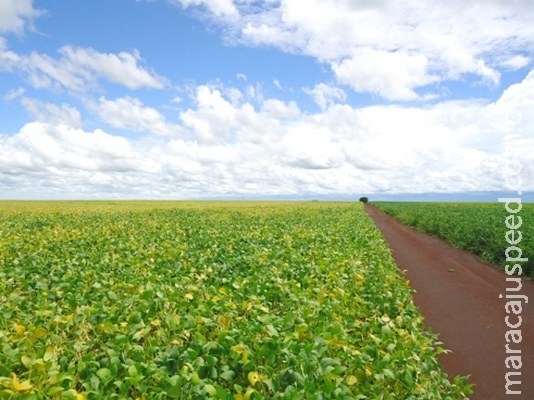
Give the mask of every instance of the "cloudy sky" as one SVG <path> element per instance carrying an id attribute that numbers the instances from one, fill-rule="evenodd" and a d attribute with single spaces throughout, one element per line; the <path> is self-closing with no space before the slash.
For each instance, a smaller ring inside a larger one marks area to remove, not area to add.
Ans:
<path id="1" fill-rule="evenodd" d="M 105 0 L 0 0 L 0 198 L 182 198 L 368 196 L 388 194 L 505 191 L 515 194 L 534 192 L 534 9 L 529 0 Z"/>

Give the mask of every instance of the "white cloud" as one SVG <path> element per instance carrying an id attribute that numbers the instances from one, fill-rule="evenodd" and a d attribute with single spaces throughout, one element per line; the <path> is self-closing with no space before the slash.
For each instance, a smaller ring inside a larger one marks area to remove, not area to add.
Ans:
<path id="1" fill-rule="evenodd" d="M 345 156 L 339 144 L 333 142 L 333 138 L 327 128 L 314 125 L 299 124 L 291 129 L 285 136 L 283 144 L 285 155 L 290 165 L 297 168 L 312 169 L 328 169 L 341 167 L 345 161 Z"/>
<path id="2" fill-rule="evenodd" d="M 223 98 L 222 94 L 219 90 L 203 85 L 197 88 L 196 95 L 197 110 L 190 109 L 180 114 L 180 118 L 184 125 L 192 129 L 201 144 L 216 144 L 230 140 L 231 128 L 235 118 L 236 112 L 233 105 L 227 100 Z"/>
<path id="3" fill-rule="evenodd" d="M 31 26 L 33 20 L 43 13 L 38 10 L 34 9 L 32 0 L 2 0 L 0 3 L 0 32 L 12 32 L 20 35 L 28 26 Z"/>
<path id="4" fill-rule="evenodd" d="M 217 17 L 232 17 L 238 15 L 238 10 L 234 4 L 233 0 L 174 0 L 181 4 L 185 8 L 192 6 L 204 6 L 212 13 Z"/>
<path id="5" fill-rule="evenodd" d="M 526 67 L 530 64 L 531 60 L 531 59 L 522 55 L 515 55 L 504 59 L 501 63 L 504 67 L 513 70 L 517 70 Z"/>
<path id="6" fill-rule="evenodd" d="M 20 102 L 34 120 L 12 135 L 0 135 L 0 197 L 193 197 L 238 195 L 301 195 L 500 190 L 505 189 L 504 174 L 511 157 L 522 165 L 523 191 L 534 191 L 534 70 L 523 81 L 507 88 L 496 102 L 469 100 L 365 106 L 356 107 L 347 102 L 350 91 L 369 93 L 392 102 L 436 98 L 449 80 L 466 80 L 471 84 L 497 85 L 503 73 L 529 67 L 534 59 L 534 8 L 529 0 L 501 1 L 465 0 L 409 1 L 296 0 L 172 0 L 187 10 L 199 7 L 202 13 L 193 13 L 223 26 L 228 42 L 256 46 L 269 46 L 314 58 L 332 73 L 325 81 L 303 89 L 320 107 L 316 112 L 302 110 L 297 102 L 268 97 L 269 91 L 250 78 L 249 71 L 233 72 L 241 88 L 228 87 L 221 83 L 190 86 L 190 100 L 168 92 L 169 104 L 153 105 L 141 90 L 135 98 L 130 91 L 143 88 L 170 89 L 172 84 L 145 65 L 138 51 L 105 53 L 89 47 L 63 46 L 56 55 L 35 51 L 25 55 L 8 47 L 7 40 L 0 36 L 0 70 L 23 74 L 34 88 L 17 84 L 5 88 L 4 100 Z M 39 13 L 29 0 L 6 0 L 0 4 L 0 32 L 22 34 Z M 42 88 L 59 97 L 52 101 L 35 99 L 40 92 Z M 269 79 L 286 97 L 292 93 L 271 75 Z M 79 110 L 68 100 L 73 98 L 87 109 Z M 130 131 L 143 134 L 122 136 Z"/>
<path id="7" fill-rule="evenodd" d="M 302 116 L 301 112 L 296 103 L 292 101 L 287 103 L 277 99 L 268 99 L 263 102 L 261 109 L 261 114 L 268 118 L 280 121 L 285 120 L 298 120 Z"/>
<path id="8" fill-rule="evenodd" d="M 514 84 L 507 88 L 503 93 L 497 104 L 504 107 L 506 105 L 513 108 L 533 107 L 534 102 L 534 98 L 532 94 L 534 93 L 534 70 L 531 70 L 522 82 Z M 532 115 L 532 110 L 528 108 L 526 115 Z"/>
<path id="9" fill-rule="evenodd" d="M 349 59 L 346 59 L 339 63 L 333 63 L 332 68 L 340 83 L 346 84 L 358 92 L 366 92 L 379 95 L 384 98 L 391 100 L 413 100 L 419 98 L 414 89 L 425 86 L 436 81 L 436 78 L 428 74 L 428 62 L 425 56 L 421 54 L 410 55 L 402 52 L 377 51 L 369 49 L 364 49 Z"/>
<path id="10" fill-rule="evenodd" d="M 312 89 L 306 88 L 303 90 L 312 97 L 317 105 L 323 110 L 334 104 L 338 102 L 342 102 L 346 100 L 347 96 L 344 90 L 340 88 L 331 86 L 324 83 L 320 83 L 315 85 Z"/>
<path id="11" fill-rule="evenodd" d="M 432 90 L 435 83 L 459 79 L 466 75 L 477 76 L 480 82 L 490 85 L 499 83 L 502 71 L 527 67 L 531 62 L 534 49 L 532 38 L 534 34 L 534 8 L 529 0 L 507 1 L 426 1 L 412 0 L 406 1 L 386 0 L 375 2 L 342 0 L 308 0 L 305 5 L 299 0 L 269 1 L 252 8 L 248 1 L 235 1 L 234 5 L 238 10 L 239 18 L 222 18 L 218 21 L 227 28 L 227 33 L 234 41 L 256 46 L 273 46 L 288 52 L 309 55 L 330 66 L 338 81 L 358 92 L 372 93 L 391 100 L 411 100 L 422 98 L 416 89 L 425 88 Z"/>
<path id="12" fill-rule="evenodd" d="M 72 127 L 81 127 L 81 115 L 79 111 L 73 107 L 67 104 L 63 104 L 59 106 L 55 104 L 46 103 L 39 100 L 26 97 L 22 97 L 21 103 L 30 114 L 39 122 L 48 122 L 52 124 L 65 124 Z"/>
<path id="13" fill-rule="evenodd" d="M 8 101 L 12 101 L 16 99 L 21 97 L 25 93 L 25 89 L 22 87 L 20 87 L 16 89 L 9 90 L 4 97 L 4 100 Z"/>
<path id="14" fill-rule="evenodd" d="M 185 130 L 179 125 L 168 123 L 165 118 L 159 111 L 152 107 L 144 106 L 139 99 L 128 97 L 124 97 L 111 100 L 102 97 L 96 102 L 87 102 L 88 108 L 108 124 L 116 128 L 122 128 L 139 132 L 147 132 L 155 135 L 164 136 L 174 136 L 184 134 Z"/>
<path id="15" fill-rule="evenodd" d="M 201 85 L 196 90 L 194 106 L 183 111 L 180 118 L 190 134 L 178 137 L 148 135 L 131 139 L 100 130 L 87 131 L 64 124 L 70 118 L 76 121 L 72 106 L 37 103 L 29 107 L 41 107 L 48 122 L 40 121 L 27 124 L 14 136 L 0 136 L 0 183 L 2 197 L 120 197 L 188 198 L 257 195 L 306 195 L 337 194 L 353 195 L 392 192 L 446 192 L 500 190 L 506 189 L 503 175 L 508 161 L 513 157 L 522 164 L 523 191 L 534 191 L 534 135 L 534 115 L 530 112 L 534 103 L 534 71 L 521 82 L 512 86 L 494 103 L 467 100 L 444 102 L 422 108 L 394 105 L 379 105 L 357 108 L 344 104 L 335 104 L 315 113 L 303 113 L 295 103 L 269 98 L 256 106 L 242 98 L 234 103 L 228 96 L 237 89 Z M 159 111 L 146 107 L 138 100 L 130 98 L 102 99 L 94 105 L 111 114 L 108 119 L 117 118 L 115 125 L 131 129 L 167 124 Z M 132 126 L 126 126 L 126 108 L 139 116 Z M 56 119 L 58 115 L 68 116 L 62 120 Z"/>
<path id="16" fill-rule="evenodd" d="M 92 132 L 87 132 L 62 124 L 56 124 L 33 122 L 25 125 L 17 135 L 0 137 L 0 169 L 6 174 L 21 173 L 21 179 L 27 179 L 51 172 L 50 179 L 55 179 L 54 175 L 65 176 L 77 171 L 88 173 L 92 171 L 114 171 L 137 170 L 139 166 L 133 156 L 131 144 L 124 138 L 110 135 L 100 130 Z"/>
<path id="17" fill-rule="evenodd" d="M 54 58 L 46 54 L 33 52 L 28 55 L 18 54 L 8 49 L 6 41 L 0 38 L 0 69 L 11 71 L 19 71 L 26 74 L 32 86 L 39 88 L 65 89 L 77 92 L 84 92 L 98 88 L 98 81 L 102 79 L 106 81 L 124 86 L 130 89 L 138 89 L 144 87 L 158 89 L 164 88 L 167 84 L 165 79 L 139 65 L 141 59 L 138 52 L 102 53 L 90 48 L 78 48 L 70 46 L 64 46 L 59 50 L 60 58 Z"/>
<path id="18" fill-rule="evenodd" d="M 20 61 L 19 55 L 14 52 L 9 50 L 7 44 L 7 40 L 1 37 L 0 38 L 0 70 L 12 71 L 14 67 L 18 65 Z"/>
<path id="19" fill-rule="evenodd" d="M 110 82 L 119 84 L 131 89 L 138 89 L 143 87 L 159 89 L 163 88 L 166 84 L 165 79 L 138 65 L 141 60 L 139 52 L 121 52 L 117 54 L 111 53 L 102 53 L 92 49 L 64 46 L 60 51 L 66 63 L 72 64 L 77 68 L 83 68 L 88 72 L 94 72 L 98 76 L 103 78 Z"/>

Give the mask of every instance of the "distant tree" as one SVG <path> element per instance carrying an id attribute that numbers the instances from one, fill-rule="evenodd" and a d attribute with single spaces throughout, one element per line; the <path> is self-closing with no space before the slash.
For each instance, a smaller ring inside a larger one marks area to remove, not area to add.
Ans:
<path id="1" fill-rule="evenodd" d="M 367 203 L 368 201 L 368 197 L 360 197 L 359 200 L 360 202 Z"/>

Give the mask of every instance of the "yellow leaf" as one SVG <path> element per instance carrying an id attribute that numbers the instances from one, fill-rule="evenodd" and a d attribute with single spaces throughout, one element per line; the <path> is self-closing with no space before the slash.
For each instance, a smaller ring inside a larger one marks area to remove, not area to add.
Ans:
<path id="1" fill-rule="evenodd" d="M 358 381 L 358 380 L 355 376 L 351 375 L 350 375 L 346 377 L 346 381 L 349 386 L 351 386 L 355 385 Z"/>
<path id="2" fill-rule="evenodd" d="M 225 303 L 225 306 L 231 309 L 235 309 L 236 308 L 236 304 L 232 301 L 230 300 Z"/>
<path id="3" fill-rule="evenodd" d="M 114 325 L 109 321 L 105 321 L 107 322 L 102 323 L 99 325 L 98 326 L 99 331 L 100 331 L 107 334 L 113 333 L 114 327 Z"/>
<path id="4" fill-rule="evenodd" d="M 248 351 L 244 344 L 240 343 L 239 344 L 232 347 L 231 349 L 238 354 L 239 354 L 243 357 L 242 358 L 241 362 L 245 364 L 248 360 Z"/>
<path id="5" fill-rule="evenodd" d="M 75 398 L 77 400 L 84 400 L 87 398 L 87 394 L 85 393 L 80 393 L 78 392 L 74 389 L 69 389 L 68 392 L 72 394 Z"/>
<path id="6" fill-rule="evenodd" d="M 265 306 L 258 306 L 258 310 L 259 309 L 266 313 L 269 313 L 269 309 Z"/>
<path id="7" fill-rule="evenodd" d="M 254 386 L 256 383 L 265 381 L 267 378 L 266 376 L 255 371 L 252 371 L 248 373 L 248 379 L 251 385 Z"/>
<path id="8" fill-rule="evenodd" d="M 251 396 L 255 391 L 253 388 L 248 388 L 247 392 L 243 395 L 244 394 L 234 394 L 234 399 L 237 400 L 249 400 Z"/>
<path id="9" fill-rule="evenodd" d="M 11 387 L 11 380 L 9 378 L 5 377 L 0 377 L 0 387 L 8 388 Z"/>
<path id="10" fill-rule="evenodd" d="M 137 341 L 140 340 L 150 333 L 150 327 L 146 327 L 139 330 L 133 335 L 132 339 Z"/>
<path id="11" fill-rule="evenodd" d="M 181 318 L 178 314 L 174 313 L 173 313 L 166 316 L 165 321 L 171 326 L 178 326 L 180 323 Z"/>
<path id="12" fill-rule="evenodd" d="M 44 355 L 43 358 L 44 361 L 56 360 L 57 359 L 57 355 L 54 349 L 50 347 L 49 346 L 46 350 Z"/>
<path id="13" fill-rule="evenodd" d="M 17 392 L 26 392 L 32 389 L 33 387 L 29 380 L 27 380 L 20 382 L 16 374 L 12 372 L 12 382 L 11 382 L 13 390 Z"/>
<path id="14" fill-rule="evenodd" d="M 244 400 L 249 400 L 253 393 L 255 393 L 255 390 L 252 388 L 248 388 L 244 396 Z"/>
<path id="15" fill-rule="evenodd" d="M 26 356 L 22 356 L 21 359 L 21 361 L 26 368 L 30 369 L 33 363 L 33 360 L 30 358 Z"/>
<path id="16" fill-rule="evenodd" d="M 46 336 L 48 332 L 47 329 L 46 329 L 42 327 L 36 327 L 33 331 L 31 335 L 32 339 L 34 340 L 45 337 Z"/>
<path id="17" fill-rule="evenodd" d="M 258 379 L 259 374 L 256 372 L 252 371 L 248 373 L 248 379 L 251 385 L 253 385 L 253 386 L 258 382 L 259 378 Z"/>
<path id="18" fill-rule="evenodd" d="M 24 335 L 26 331 L 26 327 L 23 325 L 17 323 L 13 323 L 12 326 L 13 329 L 18 336 L 24 336 Z"/>
<path id="19" fill-rule="evenodd" d="M 217 318 L 217 322 L 221 330 L 225 331 L 229 329 L 230 326 L 232 321 L 231 317 L 230 317 L 223 315 L 219 315 Z"/>
<path id="20" fill-rule="evenodd" d="M 245 346 L 241 343 L 238 344 L 233 346 L 232 346 L 231 350 L 239 354 L 242 354 L 246 352 L 246 350 Z"/>

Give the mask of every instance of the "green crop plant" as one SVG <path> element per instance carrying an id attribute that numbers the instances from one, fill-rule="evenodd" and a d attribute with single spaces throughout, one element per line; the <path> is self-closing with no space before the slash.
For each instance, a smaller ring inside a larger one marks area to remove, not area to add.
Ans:
<path id="1" fill-rule="evenodd" d="M 413 304 L 409 285 L 395 266 L 385 242 L 359 203 L 307 203 L 55 202 L 49 203 L 0 203 L 0 398 L 5 399 L 376 399 L 462 399 L 471 392 L 465 377 L 448 378 L 437 361 L 436 356 L 444 351 L 434 335 L 425 330 L 420 314 Z"/>

